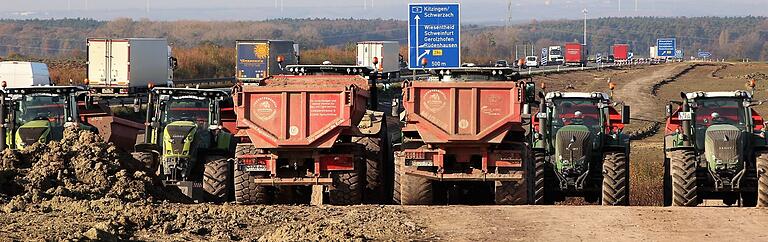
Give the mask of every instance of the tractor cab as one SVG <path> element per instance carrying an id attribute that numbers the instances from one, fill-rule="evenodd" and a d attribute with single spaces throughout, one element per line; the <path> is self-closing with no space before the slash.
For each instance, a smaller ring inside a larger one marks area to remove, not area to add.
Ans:
<path id="1" fill-rule="evenodd" d="M 79 125 L 77 102 L 77 97 L 85 92 L 84 88 L 71 86 L 35 86 L 31 87 L 11 88 L 5 89 L 7 107 L 8 107 L 7 119 L 6 144 L 13 149 L 22 149 L 38 142 L 44 142 L 63 139 L 63 129 L 70 125 Z"/>
<path id="2" fill-rule="evenodd" d="M 156 168 L 166 184 L 188 187 L 187 181 L 199 182 L 202 172 L 194 172 L 201 169 L 205 158 L 213 156 L 225 156 L 231 152 L 231 134 L 223 127 L 221 115 L 221 104 L 231 96 L 225 91 L 212 89 L 178 88 L 153 88 L 150 92 L 144 141 L 136 145 L 136 151 L 145 154 L 154 154 L 159 160 L 153 159 L 151 168 Z M 186 193 L 192 190 L 182 190 Z M 193 194 L 186 194 L 194 198 Z"/>

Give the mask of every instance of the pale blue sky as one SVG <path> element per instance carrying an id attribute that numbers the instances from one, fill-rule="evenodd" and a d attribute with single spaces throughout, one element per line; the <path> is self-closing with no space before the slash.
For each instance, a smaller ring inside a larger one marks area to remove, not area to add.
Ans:
<path id="1" fill-rule="evenodd" d="M 195 19 L 200 20 L 258 20 L 285 17 L 295 18 L 310 17 L 345 18 L 368 18 L 405 19 L 408 2 L 439 2 L 423 0 L 418 1 L 398 0 L 148 0 L 0 0 L 0 18 L 49 18 L 80 17 L 102 19 L 112 19 L 121 17 L 146 18 L 157 20 Z M 517 21 L 582 18 L 581 9 L 589 8 L 591 17 L 622 16 L 727 16 L 766 15 L 768 11 L 768 0 L 569 0 L 512 0 L 513 5 L 512 16 Z M 462 2 L 462 17 L 464 22 L 502 22 L 507 17 L 508 0 L 449 0 L 444 2 Z"/>

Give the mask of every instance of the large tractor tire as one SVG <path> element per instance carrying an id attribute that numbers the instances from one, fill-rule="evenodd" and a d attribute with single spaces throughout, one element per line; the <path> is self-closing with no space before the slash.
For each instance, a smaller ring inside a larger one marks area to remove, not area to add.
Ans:
<path id="1" fill-rule="evenodd" d="M 274 203 L 275 197 L 275 187 L 269 186 L 259 186 L 254 183 L 254 179 L 259 178 L 265 178 L 269 175 L 260 173 L 245 171 L 246 170 L 235 169 L 234 174 L 234 194 L 236 202 L 242 204 L 270 204 Z M 247 145 L 238 145 L 236 149 L 236 157 L 245 154 L 255 154 L 257 150 L 255 147 Z"/>
<path id="2" fill-rule="evenodd" d="M 356 171 L 333 173 L 331 176 L 334 182 L 334 189 L 329 191 L 329 202 L 333 205 L 354 205 L 362 203 L 363 193 L 363 186 L 361 178 L 361 170 L 356 164 Z"/>
<path id="3" fill-rule="evenodd" d="M 218 156 L 211 156 L 206 159 L 207 160 L 204 166 L 203 183 L 203 188 L 205 192 L 206 201 L 218 203 L 226 202 L 230 197 L 231 191 L 233 191 L 232 186 L 233 184 L 231 166 L 230 162 L 225 158 Z"/>
<path id="4" fill-rule="evenodd" d="M 534 152 L 534 163 L 533 172 L 531 172 L 533 185 L 532 192 L 532 203 L 535 205 L 543 205 L 550 204 L 551 200 L 552 199 L 548 199 L 546 185 L 546 178 L 545 174 L 546 170 L 546 163 L 545 154 L 540 152 Z"/>
<path id="5" fill-rule="evenodd" d="M 697 206 L 699 202 L 698 195 L 698 188 L 696 171 L 697 167 L 695 155 L 694 151 L 684 150 L 670 151 L 671 178 L 672 184 L 672 206 L 686 206 L 688 207 Z"/>
<path id="6" fill-rule="evenodd" d="M 663 188 L 663 206 L 671 206 L 672 204 L 672 189 L 671 172 L 671 168 L 670 159 L 665 157 L 668 155 L 665 155 L 664 165 Z"/>
<path id="7" fill-rule="evenodd" d="M 525 179 L 518 181 L 495 181 L 495 203 L 501 205 L 522 205 L 527 204 L 528 198 L 528 186 Z"/>
<path id="8" fill-rule="evenodd" d="M 131 153 L 132 157 L 136 160 L 146 169 L 153 172 L 157 170 L 157 165 L 153 153 L 147 152 L 135 152 Z"/>
<path id="9" fill-rule="evenodd" d="M 428 179 L 412 175 L 404 174 L 404 171 L 401 166 L 398 170 L 399 174 L 400 200 L 400 204 L 405 205 L 430 205 L 433 203 L 434 193 L 432 182 Z"/>
<path id="10" fill-rule="evenodd" d="M 758 179 L 757 196 L 757 200 L 756 207 L 768 207 L 768 153 L 762 153 L 757 156 L 756 161 L 757 175 Z"/>
<path id="11" fill-rule="evenodd" d="M 601 204 L 608 206 L 628 206 L 630 194 L 629 189 L 629 168 L 625 153 L 622 152 L 606 153 L 603 160 L 603 172 L 602 195 Z"/>
<path id="12" fill-rule="evenodd" d="M 366 203 L 384 203 L 387 196 L 386 176 L 387 164 L 391 163 L 391 161 L 385 153 L 389 151 L 386 146 L 389 145 L 386 138 L 387 136 L 386 122 L 382 122 L 382 127 L 378 137 L 364 137 L 356 138 L 354 142 L 363 146 L 364 148 L 362 156 L 365 160 L 365 185 L 363 195 Z"/>

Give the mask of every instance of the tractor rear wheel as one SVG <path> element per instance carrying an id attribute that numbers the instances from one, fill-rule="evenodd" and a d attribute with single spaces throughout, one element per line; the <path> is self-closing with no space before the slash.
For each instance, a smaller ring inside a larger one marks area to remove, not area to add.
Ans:
<path id="1" fill-rule="evenodd" d="M 351 205 L 362 204 L 363 185 L 361 182 L 361 171 L 360 166 L 356 164 L 354 171 L 333 173 L 331 176 L 334 182 L 334 189 L 329 191 L 329 202 L 333 205 Z"/>
<path id="2" fill-rule="evenodd" d="M 672 190 L 671 171 L 670 159 L 665 157 L 663 166 L 664 164 L 663 191 L 663 206 L 671 206 L 672 204 Z M 666 156 L 670 154 L 665 155 Z"/>
<path id="3" fill-rule="evenodd" d="M 229 197 L 232 190 L 231 184 L 233 184 L 231 173 L 231 166 L 228 160 L 220 156 L 210 156 L 206 158 L 207 161 L 204 166 L 203 183 L 203 188 L 205 192 L 206 201 L 218 203 L 226 202 Z"/>
<path id="4" fill-rule="evenodd" d="M 523 205 L 527 204 L 528 198 L 528 192 L 527 190 L 528 186 L 525 179 L 518 181 L 495 181 L 495 203 L 501 205 Z"/>
<path id="5" fill-rule="evenodd" d="M 270 204 L 274 203 L 276 188 L 271 186 L 260 186 L 255 184 L 254 179 L 259 178 L 267 178 L 269 174 L 263 173 L 250 172 L 240 169 L 234 169 L 234 188 L 235 202 L 243 204 Z M 257 154 L 258 149 L 251 145 L 238 145 L 236 148 L 236 157 L 249 154 Z"/>
<path id="6" fill-rule="evenodd" d="M 698 205 L 698 192 L 696 170 L 697 166 L 694 152 L 689 150 L 679 150 L 670 152 L 670 157 L 672 189 L 672 206 L 686 206 L 690 207 Z"/>
<path id="7" fill-rule="evenodd" d="M 628 163 L 626 159 L 626 154 L 622 152 L 606 153 L 603 160 L 603 172 L 602 195 L 602 199 L 601 204 L 611 206 L 629 206 L 629 170 Z"/>
<path id="8" fill-rule="evenodd" d="M 390 161 L 385 154 L 387 151 L 386 146 L 389 145 L 386 137 L 388 136 L 386 126 L 386 122 L 382 122 L 382 126 L 378 137 L 362 137 L 354 139 L 354 142 L 363 146 L 363 152 L 362 156 L 365 160 L 366 167 L 365 172 L 365 185 L 363 194 L 367 203 L 383 203 L 387 197 L 386 180 L 386 166 Z"/>
<path id="9" fill-rule="evenodd" d="M 405 174 L 403 168 L 405 167 L 399 167 L 398 172 L 399 172 L 400 204 L 405 205 L 429 205 L 433 203 L 434 192 L 432 182 L 428 179 L 421 177 Z"/>
<path id="10" fill-rule="evenodd" d="M 392 190 L 393 194 L 392 200 L 393 204 L 401 204 L 401 182 L 400 178 L 401 176 L 400 171 L 401 169 L 400 164 L 396 163 L 394 165 L 393 192 Z"/>
<path id="11" fill-rule="evenodd" d="M 768 207 L 768 153 L 762 153 L 757 156 L 756 162 L 757 174 L 758 177 L 757 200 L 756 207 Z"/>

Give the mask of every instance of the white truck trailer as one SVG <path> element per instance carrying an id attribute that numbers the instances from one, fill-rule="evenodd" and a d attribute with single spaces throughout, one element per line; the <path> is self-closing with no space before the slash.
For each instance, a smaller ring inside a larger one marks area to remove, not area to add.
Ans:
<path id="1" fill-rule="evenodd" d="M 357 65 L 371 68 L 381 73 L 383 78 L 398 78 L 400 71 L 400 44 L 396 41 L 364 41 L 357 43 Z"/>
<path id="2" fill-rule="evenodd" d="M 171 49 L 166 39 L 160 38 L 121 38 L 117 39 L 103 38 L 89 38 L 88 43 L 88 69 L 87 84 L 92 96 L 126 96 L 144 91 L 150 83 L 160 86 L 169 84 L 173 79 L 173 71 L 176 65 L 176 60 L 172 56 Z"/>
<path id="3" fill-rule="evenodd" d="M 0 63 L 0 82 L 4 82 L 6 87 L 12 88 L 23 87 L 37 86 L 52 85 L 49 72 L 47 65 L 43 63 L 15 61 L 5 61 Z"/>

